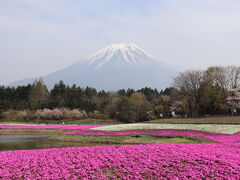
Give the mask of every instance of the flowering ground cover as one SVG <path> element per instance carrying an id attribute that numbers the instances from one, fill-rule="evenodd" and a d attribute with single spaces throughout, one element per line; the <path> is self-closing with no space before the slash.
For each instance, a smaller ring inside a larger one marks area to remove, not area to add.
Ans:
<path id="1" fill-rule="evenodd" d="M 73 127 L 68 128 L 73 131 L 65 132 L 65 135 L 92 135 L 103 136 L 138 135 L 143 134 L 157 136 L 182 136 L 201 137 L 217 142 L 215 143 L 185 144 L 159 144 L 108 146 L 58 148 L 35 150 L 4 151 L 0 152 L 0 179 L 135 179 L 215 179 L 223 179 L 240 180 L 240 132 L 230 134 L 215 132 L 206 132 L 197 130 L 175 129 L 137 129 L 118 131 L 92 130 L 92 126 L 79 128 Z"/>
<path id="2" fill-rule="evenodd" d="M 200 137 L 213 141 L 221 143 L 229 144 L 236 143 L 240 143 L 240 132 L 233 134 L 215 133 L 211 132 L 207 132 L 195 130 L 175 129 L 132 129 L 134 130 L 117 131 L 113 131 L 93 130 L 83 130 L 67 132 L 63 133 L 65 134 L 73 134 L 78 135 L 76 134 L 85 135 L 140 135 L 144 134 L 146 135 L 165 136 L 183 136 L 196 137 Z"/>
<path id="3" fill-rule="evenodd" d="M 66 129 L 64 130 L 73 129 L 89 129 L 103 126 L 107 126 L 105 125 L 80 125 L 82 126 L 76 125 L 38 125 L 40 126 L 36 125 L 29 125 L 31 126 L 25 125 L 0 125 L 0 129 Z"/>
<path id="4" fill-rule="evenodd" d="M 83 147 L 34 150 L 8 151 L 0 152 L 0 179 L 140 179 L 215 179 L 239 179 L 240 175 L 240 151 L 238 147 L 219 144 L 211 144 L 205 143 L 203 144 L 165 144 L 141 145 L 111 146 Z"/>
<path id="5" fill-rule="evenodd" d="M 182 129 L 197 130 L 210 132 L 223 133 L 232 134 L 240 131 L 240 125 L 233 125 L 227 124 L 229 125 L 221 124 L 154 124 L 140 123 L 137 123 L 133 124 L 127 124 L 115 125 L 92 128 L 95 130 L 117 131 L 120 131 L 132 129 Z"/>

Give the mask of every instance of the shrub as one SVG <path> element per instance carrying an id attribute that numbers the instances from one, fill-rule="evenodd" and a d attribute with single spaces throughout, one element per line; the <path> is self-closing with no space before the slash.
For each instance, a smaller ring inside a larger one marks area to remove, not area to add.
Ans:
<path id="1" fill-rule="evenodd" d="M 20 111 L 14 110 L 9 110 L 7 111 L 2 113 L 3 117 L 8 120 L 30 120 L 35 119 L 54 120 L 60 120 L 67 119 L 65 120 L 82 119 L 88 117 L 88 114 L 83 110 L 77 109 L 69 110 L 71 109 L 62 108 L 60 109 L 56 108 L 52 110 L 48 109 L 42 109 L 44 110 L 39 109 L 35 111 L 25 110 Z M 96 117 L 101 118 L 102 116 L 100 112 L 96 111 L 94 111 L 93 113 L 92 111 L 92 116 L 96 118 Z"/>
<path id="2" fill-rule="evenodd" d="M 3 112 L 3 117 L 7 120 L 17 120 L 17 117 L 18 111 L 14 110 L 9 110 L 5 112 Z"/>
<path id="3" fill-rule="evenodd" d="M 56 108 L 52 110 L 51 113 L 52 119 L 56 120 L 60 120 L 63 119 L 63 114 L 61 110 L 61 109 Z"/>
<path id="4" fill-rule="evenodd" d="M 70 111 L 70 118 L 73 119 L 81 119 L 87 117 L 87 115 L 86 111 L 81 111 L 78 109 L 74 109 Z"/>
<path id="5" fill-rule="evenodd" d="M 147 121 L 152 120 L 157 118 L 153 115 L 155 114 L 149 113 L 145 113 L 140 116 L 138 121 L 140 122 L 145 121 Z"/>
<path id="6" fill-rule="evenodd" d="M 65 108 L 61 108 L 62 115 L 63 119 L 71 119 L 71 117 L 70 110 Z"/>
<path id="7" fill-rule="evenodd" d="M 16 117 L 17 119 L 21 119 L 26 120 L 27 116 L 27 113 L 24 109 L 23 111 L 18 111 Z"/>
<path id="8" fill-rule="evenodd" d="M 36 115 L 35 111 L 27 110 L 26 111 L 26 117 L 24 117 L 28 120 L 36 119 Z"/>
<path id="9" fill-rule="evenodd" d="M 38 110 L 36 111 L 38 119 L 53 119 L 53 115 L 51 110 L 49 109 L 45 109 L 41 110 Z"/>

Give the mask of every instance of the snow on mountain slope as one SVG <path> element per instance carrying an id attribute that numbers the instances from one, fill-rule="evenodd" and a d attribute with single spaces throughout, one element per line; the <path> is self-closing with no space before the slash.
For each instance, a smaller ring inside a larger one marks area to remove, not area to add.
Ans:
<path id="1" fill-rule="evenodd" d="M 110 64 L 116 67 L 118 66 L 131 65 L 143 65 L 149 63 L 149 61 L 151 61 L 155 60 L 152 56 L 148 54 L 143 50 L 138 47 L 134 44 L 127 44 L 122 43 L 118 44 L 114 44 L 93 54 L 86 59 L 87 64 L 88 68 L 89 66 L 98 69 L 109 64 Z"/>
<path id="2" fill-rule="evenodd" d="M 120 88 L 141 88 L 146 86 L 159 89 L 171 85 L 172 77 L 176 75 L 176 71 L 168 66 L 162 63 L 134 44 L 130 43 L 121 43 L 117 44 L 113 44 L 91 55 L 83 60 L 63 69 L 43 77 L 45 82 L 49 88 L 52 88 L 55 83 L 61 80 L 70 85 L 75 84 L 79 85 L 83 87 L 90 86 L 94 87 L 98 89 L 111 90 L 116 90 Z M 23 84 L 22 80 L 10 84 L 15 86 Z"/>

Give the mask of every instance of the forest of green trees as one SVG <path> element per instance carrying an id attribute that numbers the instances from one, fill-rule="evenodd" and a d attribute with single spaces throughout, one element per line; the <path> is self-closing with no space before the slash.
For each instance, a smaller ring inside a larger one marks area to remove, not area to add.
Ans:
<path id="1" fill-rule="evenodd" d="M 122 122 L 134 122 L 145 121 L 156 118 L 165 117 L 196 117 L 210 115 L 225 115 L 238 114 L 240 107 L 240 90 L 238 89 L 240 85 L 240 67 L 236 66 L 229 66 L 225 67 L 210 67 L 205 70 L 191 70 L 180 73 L 173 81 L 172 87 L 160 91 L 146 87 L 138 90 L 130 89 L 121 89 L 116 92 L 97 91 L 96 89 L 89 87 L 83 88 L 76 85 L 68 86 L 62 81 L 59 82 L 49 91 L 41 78 L 35 81 L 32 85 L 13 87 L 0 86 L 0 112 L 2 118 L 11 119 L 19 118 L 28 119 L 40 118 L 57 119 L 75 119 L 92 117 L 97 118 L 112 118 Z"/>

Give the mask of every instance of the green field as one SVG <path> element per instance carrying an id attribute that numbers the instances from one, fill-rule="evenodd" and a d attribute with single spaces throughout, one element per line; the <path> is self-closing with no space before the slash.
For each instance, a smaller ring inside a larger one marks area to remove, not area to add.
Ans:
<path id="1" fill-rule="evenodd" d="M 177 144 L 186 143 L 208 143 L 213 142 L 206 139 L 199 137 L 177 136 L 166 136 L 144 135 L 64 135 L 63 133 L 71 130 L 44 129 L 43 129 L 0 129 L 0 135 L 25 135 L 29 134 L 32 135 L 34 134 L 38 135 L 42 134 L 43 135 L 47 135 L 47 140 L 45 137 L 44 143 L 48 143 L 52 145 L 51 147 L 62 147 L 85 146 L 90 146 L 111 145 L 122 145 L 145 144 L 164 144 L 179 143 Z M 46 146 L 41 146 L 41 139 L 38 144 L 37 148 L 41 148 Z M 17 150 L 18 147 L 10 146 L 12 148 Z M 28 147 L 29 144 L 25 145 L 22 145 Z"/>
<path id="2" fill-rule="evenodd" d="M 167 124 L 240 124 L 240 117 L 238 116 L 234 116 L 232 117 L 213 117 L 195 118 L 166 118 L 154 120 L 148 121 L 145 123 Z"/>
<path id="3" fill-rule="evenodd" d="M 160 144 L 179 143 L 200 143 L 209 142 L 211 141 L 201 138 L 197 137 L 177 136 L 163 136 L 143 135 L 114 135 L 116 136 L 108 135 L 53 135 L 48 138 L 51 140 L 69 142 L 77 142 L 84 146 L 89 145 L 87 146 L 102 145 L 120 145 L 141 144 Z"/>
<path id="4" fill-rule="evenodd" d="M 214 117 L 194 118 L 169 118 L 157 119 L 149 121 L 144 122 L 144 123 L 155 124 L 240 124 L 240 116 L 235 116 L 233 117 Z M 107 125 L 122 124 L 116 120 L 110 119 L 95 119 L 85 118 L 87 119 L 75 120 L 11 120 L 11 121 L 4 119 L 0 119 L 0 124 L 10 124 L 8 123 L 14 124 L 18 124 L 22 123 L 27 124 L 63 124 L 64 121 L 64 124 L 75 125 Z"/>
<path id="5" fill-rule="evenodd" d="M 39 134 L 48 135 L 47 140 L 52 143 L 53 142 L 58 144 L 57 147 L 83 146 L 108 145 L 115 145 L 138 144 L 154 144 L 177 143 L 195 143 L 212 142 L 206 139 L 198 137 L 178 136 L 165 136 L 143 135 L 76 135 L 63 135 L 64 132 L 72 131 L 73 130 L 51 129 L 0 129 L 0 135 L 8 135 L 35 134 Z M 66 125 L 102 125 L 100 124 L 111 125 L 94 128 L 92 130 L 96 130 L 117 131 L 133 129 L 188 129 L 205 131 L 210 132 L 223 133 L 232 134 L 240 131 L 240 117 L 213 117 L 209 118 L 173 119 L 160 119 L 149 121 L 142 123 L 124 124 L 120 124 L 116 120 L 108 119 L 104 120 L 100 119 L 89 119 L 70 121 L 64 121 Z M 28 121 L 29 122 L 21 121 L 8 121 L 1 119 L 0 124 L 50 124 L 62 124 L 62 121 L 54 120 Z"/>

